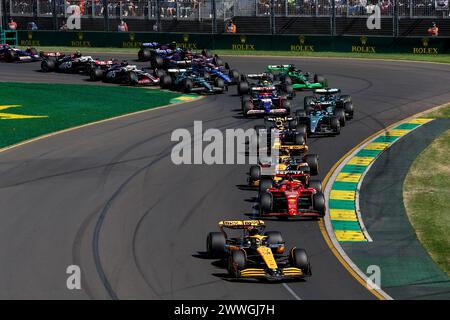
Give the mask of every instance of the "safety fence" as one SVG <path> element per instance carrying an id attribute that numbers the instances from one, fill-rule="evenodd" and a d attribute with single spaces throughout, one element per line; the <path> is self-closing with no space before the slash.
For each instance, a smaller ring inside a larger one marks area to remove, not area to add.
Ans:
<path id="1" fill-rule="evenodd" d="M 164 19 L 212 19 L 214 15 L 226 19 L 238 16 L 310 16 L 367 16 L 379 9 L 381 16 L 418 17 L 449 17 L 449 0 L 335 0 L 333 9 L 333 1 L 327 0 L 124 0 L 10 0 L 5 0 L 8 16 L 64 16 L 72 13 L 76 6 L 82 17 L 100 18 L 105 16 L 132 19 L 151 19 L 157 17 Z"/>
<path id="2" fill-rule="evenodd" d="M 69 17 L 75 14 L 81 18 L 81 31 L 105 31 L 116 30 L 123 31 L 119 25 L 122 19 L 129 25 L 128 30 L 138 32 L 152 31 L 163 32 L 210 33 L 222 33 L 227 31 L 228 23 L 233 20 L 237 26 L 237 33 L 258 34 L 304 34 L 404 36 L 426 36 L 433 21 L 437 21 L 440 36 L 450 36 L 450 19 L 448 7 L 449 0 L 236 0 L 4 0 L 2 8 L 5 16 L 12 17 L 18 22 L 18 29 L 58 30 L 62 28 Z M 368 29 L 368 20 L 376 13 L 380 15 L 380 28 Z"/>

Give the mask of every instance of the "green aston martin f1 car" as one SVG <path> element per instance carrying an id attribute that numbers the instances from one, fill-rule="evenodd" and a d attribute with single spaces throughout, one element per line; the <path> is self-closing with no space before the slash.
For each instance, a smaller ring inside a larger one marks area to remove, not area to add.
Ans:
<path id="1" fill-rule="evenodd" d="M 267 66 L 267 71 L 274 75 L 275 79 L 280 80 L 284 83 L 290 83 L 294 89 L 298 90 L 305 89 L 319 89 L 327 87 L 328 83 L 326 78 L 320 75 L 315 74 L 312 80 L 310 72 L 304 72 L 300 70 L 295 68 L 294 64 L 288 64 L 286 65 L 271 65 Z"/>

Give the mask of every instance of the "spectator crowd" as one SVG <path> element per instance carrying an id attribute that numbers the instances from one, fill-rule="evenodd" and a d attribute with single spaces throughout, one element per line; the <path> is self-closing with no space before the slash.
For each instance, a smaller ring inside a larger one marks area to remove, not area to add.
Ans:
<path id="1" fill-rule="evenodd" d="M 64 15 L 69 6 L 78 6 L 81 16 L 103 16 L 106 10 L 108 15 L 114 17 L 148 17 L 153 18 L 159 15 L 162 18 L 206 18 L 211 16 L 211 0 L 162 0 L 158 2 L 154 0 L 109 0 L 106 9 L 103 4 L 103 0 L 4 0 L 11 9 L 12 15 L 52 15 L 54 11 L 59 15 Z M 331 1 L 335 1 L 336 15 L 341 16 L 359 16 L 371 14 L 377 6 L 382 15 L 393 15 L 393 0 L 273 0 L 274 5 L 273 10 L 276 16 L 314 15 L 331 15 Z M 233 15 L 248 16 L 262 16 L 271 14 L 271 0 L 216 0 L 217 15 L 219 16 L 232 9 Z M 442 12 L 448 13 L 448 0 L 397 0 L 399 16 L 441 16 Z"/>

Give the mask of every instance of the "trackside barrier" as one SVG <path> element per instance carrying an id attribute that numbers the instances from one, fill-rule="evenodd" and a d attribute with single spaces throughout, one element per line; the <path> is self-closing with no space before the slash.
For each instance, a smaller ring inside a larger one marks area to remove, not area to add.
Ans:
<path id="1" fill-rule="evenodd" d="M 142 42 L 149 42 L 154 41 L 164 43 L 175 41 L 180 45 L 197 50 L 205 48 L 220 50 L 224 49 L 238 51 L 274 51 L 309 52 L 331 51 L 336 52 L 372 53 L 408 53 L 426 55 L 444 54 L 450 52 L 450 38 L 412 37 L 398 38 L 392 37 L 342 36 L 281 35 L 272 35 L 216 34 L 149 33 L 141 33 L 93 32 L 82 31 L 75 32 L 69 31 L 65 32 L 57 31 L 19 31 L 19 45 L 26 46 L 53 46 L 138 48 Z"/>

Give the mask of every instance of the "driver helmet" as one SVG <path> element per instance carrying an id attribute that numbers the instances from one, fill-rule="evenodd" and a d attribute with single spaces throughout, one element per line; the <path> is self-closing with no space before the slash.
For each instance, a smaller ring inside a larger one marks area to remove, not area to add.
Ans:
<path id="1" fill-rule="evenodd" d="M 175 50 L 177 47 L 177 43 L 174 41 L 172 41 L 169 45 L 168 47 L 173 50 Z"/>
<path id="2" fill-rule="evenodd" d="M 248 230 L 249 236 L 254 236 L 259 234 L 259 232 L 257 228 L 255 227 L 250 227 Z"/>
<path id="3" fill-rule="evenodd" d="M 82 56 L 81 52 L 80 51 L 76 51 L 74 54 L 74 57 L 79 58 Z"/>
<path id="4" fill-rule="evenodd" d="M 121 62 L 121 66 L 124 67 L 128 66 L 128 62 L 125 60 Z"/>
<path id="5" fill-rule="evenodd" d="M 257 238 L 252 238 L 251 241 L 253 245 L 257 248 L 261 246 L 262 244 L 262 243 L 261 239 Z"/>
<path id="6" fill-rule="evenodd" d="M 268 85 L 270 85 L 270 82 L 268 80 L 264 79 L 262 81 L 261 79 L 261 84 L 265 86 Z"/>
<path id="7" fill-rule="evenodd" d="M 279 129 L 283 129 L 284 127 L 284 121 L 281 119 L 276 119 L 275 124 L 276 128 Z"/>

